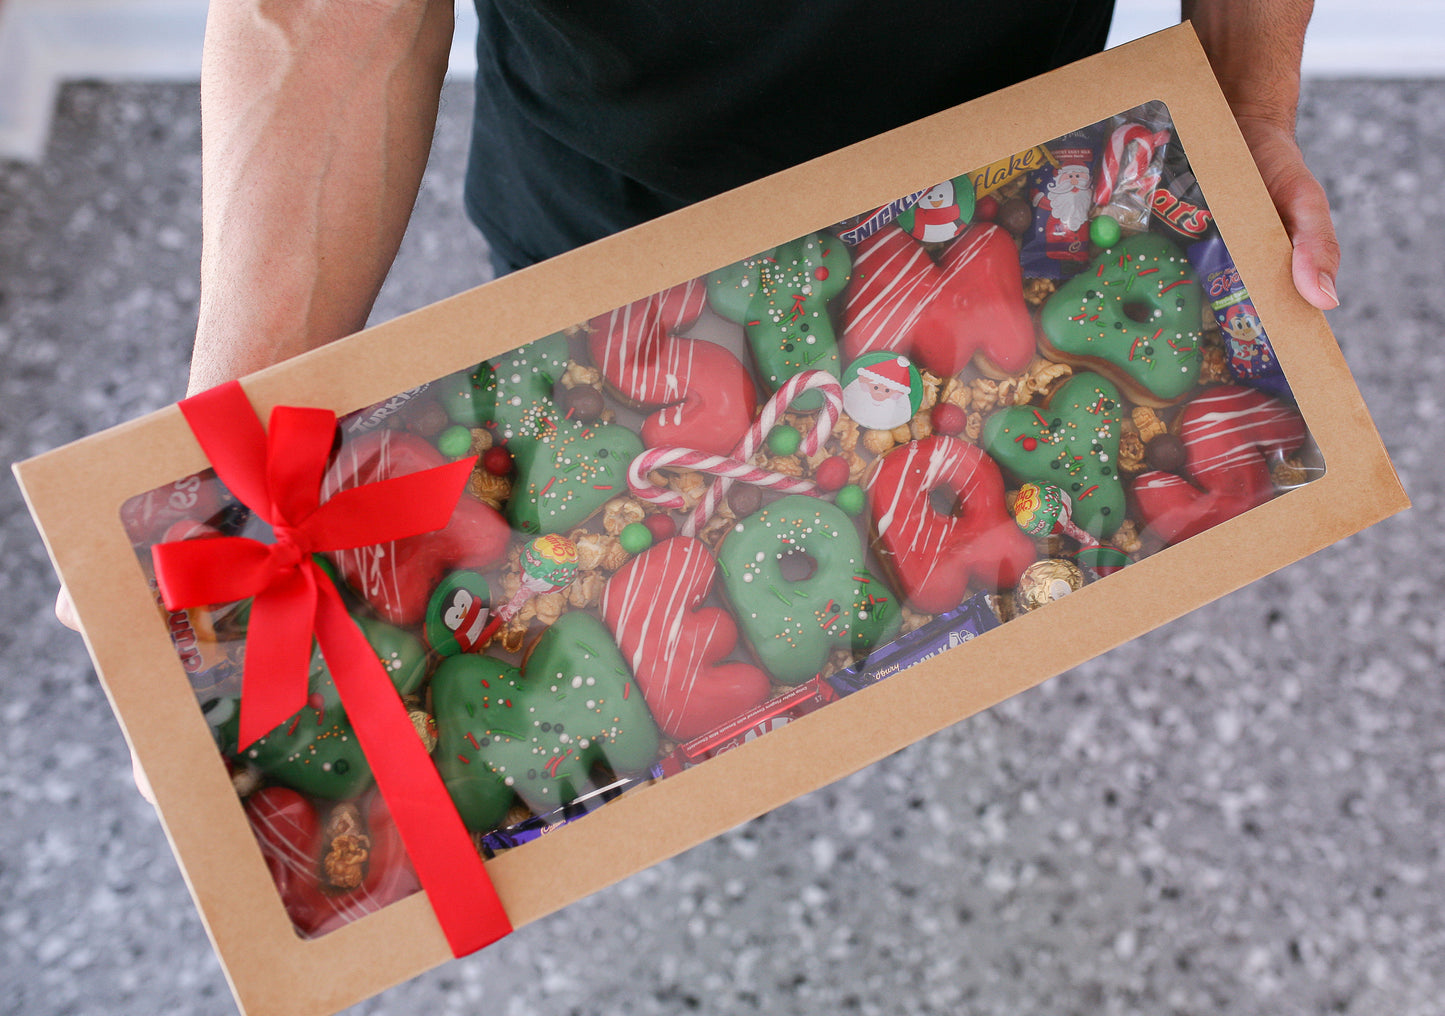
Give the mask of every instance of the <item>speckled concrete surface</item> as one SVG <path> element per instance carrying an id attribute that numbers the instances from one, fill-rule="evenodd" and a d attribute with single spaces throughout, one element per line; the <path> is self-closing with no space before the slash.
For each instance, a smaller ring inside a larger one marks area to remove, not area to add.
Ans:
<path id="1" fill-rule="evenodd" d="M 1333 323 L 1416 505 L 1415 509 L 847 779 L 352 1010 L 358 1014 L 582 1013 L 1201 1014 L 1428 1016 L 1445 1013 L 1445 878 L 1438 844 L 1445 821 L 1445 700 L 1440 693 L 1445 542 L 1440 530 L 1445 234 L 1445 83 L 1315 82 L 1307 89 L 1301 138 L 1334 199 L 1347 261 Z M 228 991 L 153 814 L 132 788 L 124 745 L 79 642 L 51 620 L 54 579 L 12 481 L 0 485 L 0 661 L 0 1011 L 31 1016 L 199 1015 L 232 1012 Z M 172 401 L 181 391 L 196 299 L 198 131 L 194 88 L 68 86 L 48 158 L 41 167 L 0 166 L 0 459 L 22 458 Z M 452 87 L 416 227 L 377 311 L 388 317 L 484 280 L 484 246 L 457 220 L 466 90 Z"/>

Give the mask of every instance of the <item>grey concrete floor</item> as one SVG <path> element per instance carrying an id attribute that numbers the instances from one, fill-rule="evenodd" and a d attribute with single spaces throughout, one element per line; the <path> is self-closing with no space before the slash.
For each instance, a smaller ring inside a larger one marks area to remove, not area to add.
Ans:
<path id="1" fill-rule="evenodd" d="M 355 1007 L 353 1013 L 552 1013 L 1205 1014 L 1428 1016 L 1445 1013 L 1445 697 L 1441 696 L 1445 538 L 1437 524 L 1445 472 L 1439 457 L 1445 325 L 1445 82 L 1311 82 L 1306 91 L 1301 140 L 1333 198 L 1347 262 L 1333 323 L 1416 508 L 845 780 L 629 880 L 494 946 Z M 0 483 L 0 783 L 0 1011 L 34 1016 L 233 1012 L 227 989 L 153 813 L 132 787 L 126 749 L 80 643 L 51 619 L 55 582 L 12 480 Z M 0 460 L 23 458 L 168 403 L 181 394 L 197 295 L 199 120 L 194 86 L 67 86 L 47 158 L 39 167 L 0 164 Z M 458 213 L 467 90 L 451 86 L 418 217 L 377 313 L 386 318 L 485 280 L 485 249 Z"/>

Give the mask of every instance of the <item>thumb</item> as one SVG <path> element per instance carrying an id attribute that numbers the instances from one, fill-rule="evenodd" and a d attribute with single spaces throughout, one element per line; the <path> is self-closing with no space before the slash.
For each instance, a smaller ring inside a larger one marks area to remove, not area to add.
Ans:
<path id="1" fill-rule="evenodd" d="M 1289 235 L 1293 246 L 1292 277 L 1297 289 L 1307 302 L 1323 311 L 1340 305 L 1335 283 L 1340 264 L 1340 249 L 1331 218 L 1328 200 L 1323 188 L 1309 170 L 1291 131 L 1277 124 L 1240 117 L 1240 127 L 1250 147 L 1258 168 Z"/>

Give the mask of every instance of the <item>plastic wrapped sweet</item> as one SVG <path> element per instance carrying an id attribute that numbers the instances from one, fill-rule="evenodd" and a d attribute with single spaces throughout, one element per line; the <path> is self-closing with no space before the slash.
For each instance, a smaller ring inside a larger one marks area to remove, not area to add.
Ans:
<path id="1" fill-rule="evenodd" d="M 1049 612 L 1051 601 L 1310 481 L 1324 470 L 1286 384 L 1271 390 L 1241 351 L 1247 331 L 1213 297 L 1224 245 L 1200 226 L 1205 249 L 1181 241 L 1205 207 L 1162 107 L 1152 103 L 874 209 L 362 409 L 339 422 L 322 497 L 431 466 L 476 457 L 449 524 L 429 534 L 323 554 L 324 566 L 373 647 L 474 840 L 486 853 L 512 849 L 639 788 L 736 748 L 1025 613 Z M 300 935 L 318 935 L 416 889 L 416 881 L 320 655 L 313 662 L 306 706 L 256 744 L 239 749 L 235 731 L 250 606 L 245 601 L 161 612 Z M 159 542 L 232 536 L 271 540 L 270 529 L 207 472 L 131 500 L 121 514 L 144 568 Z M 1229 310 L 1245 303 L 1237 272 L 1220 288 Z"/>

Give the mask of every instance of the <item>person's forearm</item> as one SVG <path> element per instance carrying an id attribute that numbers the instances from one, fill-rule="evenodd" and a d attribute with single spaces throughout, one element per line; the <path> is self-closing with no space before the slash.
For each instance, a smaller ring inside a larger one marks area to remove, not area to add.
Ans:
<path id="1" fill-rule="evenodd" d="M 1293 244 L 1291 270 L 1296 289 L 1312 305 L 1327 310 L 1339 304 L 1335 280 L 1339 268 L 1340 252 L 1324 190 L 1308 169 L 1294 136 L 1300 93 L 1300 71 L 1305 35 L 1313 10 L 1312 0 L 1181 0 L 1181 15 L 1191 20 Z"/>
<path id="2" fill-rule="evenodd" d="M 450 0 L 213 0 L 208 20 L 202 81 L 203 225 L 200 313 L 189 388 L 192 394 L 361 329 L 406 230 L 429 150 L 453 24 Z"/>
<path id="3" fill-rule="evenodd" d="M 1181 0 L 1181 16 L 1191 21 L 1236 117 L 1258 117 L 1293 130 L 1300 89 L 1300 65 L 1306 29 L 1312 14 L 1314 0 Z"/>

